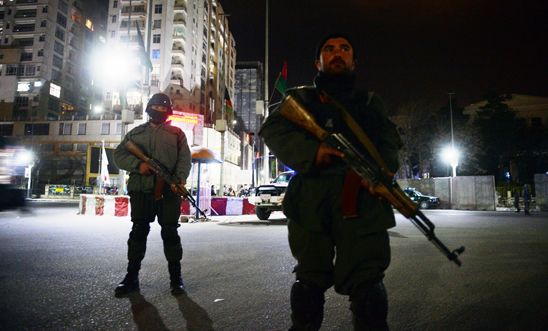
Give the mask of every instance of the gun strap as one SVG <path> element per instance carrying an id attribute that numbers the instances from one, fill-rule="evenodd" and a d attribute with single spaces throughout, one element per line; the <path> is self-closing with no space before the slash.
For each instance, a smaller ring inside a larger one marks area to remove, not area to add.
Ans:
<path id="1" fill-rule="evenodd" d="M 336 100 L 324 91 L 320 91 L 320 95 L 324 97 L 330 101 L 335 107 L 345 122 L 363 146 L 368 152 L 374 160 L 380 167 L 382 172 L 390 176 L 394 175 L 390 171 L 377 149 L 370 139 L 360 126 L 352 116 L 341 103 Z"/>

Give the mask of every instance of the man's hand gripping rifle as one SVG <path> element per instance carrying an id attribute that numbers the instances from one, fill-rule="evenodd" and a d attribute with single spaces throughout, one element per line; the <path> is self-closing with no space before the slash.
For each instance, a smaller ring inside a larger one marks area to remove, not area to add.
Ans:
<path id="1" fill-rule="evenodd" d="M 373 190 L 376 195 L 387 201 L 403 215 L 409 219 L 449 260 L 460 266 L 461 262 L 458 257 L 464 250 L 463 246 L 451 251 L 437 238 L 434 232 L 435 225 L 420 211 L 415 203 L 405 194 L 397 183 L 375 162 L 361 154 L 343 135 L 338 133 L 330 134 L 318 125 L 308 111 L 292 96 L 287 96 L 282 104 L 280 108 L 280 114 L 285 118 L 312 134 L 319 140 L 340 151 L 344 154 L 343 159 L 369 186 L 370 190 Z"/>
<path id="2" fill-rule="evenodd" d="M 191 205 L 198 210 L 199 213 L 205 218 L 207 218 L 206 214 L 202 210 L 198 208 L 196 201 L 192 196 L 188 190 L 184 187 L 176 177 L 171 175 L 168 169 L 162 164 L 156 160 L 147 156 L 135 143 L 130 140 L 128 140 L 125 145 L 125 147 L 128 151 L 141 160 L 146 163 L 151 167 L 153 172 L 159 177 L 160 177 L 173 188 L 174 192 L 190 202 Z"/>

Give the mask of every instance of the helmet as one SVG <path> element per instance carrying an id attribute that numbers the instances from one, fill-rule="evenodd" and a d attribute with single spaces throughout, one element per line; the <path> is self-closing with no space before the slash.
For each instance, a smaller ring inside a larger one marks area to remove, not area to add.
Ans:
<path id="1" fill-rule="evenodd" d="M 151 105 L 160 105 L 168 107 L 168 114 L 172 114 L 172 104 L 170 99 L 169 96 L 164 93 L 157 93 L 152 96 L 148 102 L 147 107 L 147 113 Z"/>

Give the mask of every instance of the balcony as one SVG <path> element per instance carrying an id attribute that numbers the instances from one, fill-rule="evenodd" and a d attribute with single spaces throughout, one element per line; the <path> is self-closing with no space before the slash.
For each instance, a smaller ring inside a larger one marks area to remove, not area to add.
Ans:
<path id="1" fill-rule="evenodd" d="M 177 3 L 177 1 L 174 5 L 174 12 L 177 13 L 184 13 L 186 16 L 187 12 L 187 9 L 185 4 L 183 3 Z"/>
<path id="2" fill-rule="evenodd" d="M 174 18 L 173 22 L 174 26 L 186 25 L 186 22 L 184 18 L 182 17 L 178 17 Z"/>
<path id="3" fill-rule="evenodd" d="M 181 72 L 184 68 L 184 64 L 181 62 L 172 62 L 171 64 L 171 68 L 177 70 L 181 70 Z"/>
<path id="4" fill-rule="evenodd" d="M 173 47 L 172 50 L 172 54 L 177 55 L 184 55 L 185 53 L 185 51 L 183 47 Z"/>

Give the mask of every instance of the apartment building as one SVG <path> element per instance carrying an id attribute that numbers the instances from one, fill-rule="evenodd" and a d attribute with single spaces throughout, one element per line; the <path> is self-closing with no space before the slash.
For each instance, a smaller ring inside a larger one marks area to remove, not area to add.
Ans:
<path id="1" fill-rule="evenodd" d="M 217 118 L 221 118 L 224 102 L 224 93 L 226 88 L 233 96 L 236 52 L 234 39 L 229 29 L 229 22 L 220 4 L 214 0 L 162 0 L 158 1 L 140 0 L 110 0 L 108 10 L 107 44 L 125 45 L 131 50 L 136 53 L 142 50 L 139 34 L 141 34 L 146 55 L 150 58 L 152 67 L 144 70 L 139 82 L 135 84 L 141 92 L 141 97 L 132 97 L 131 90 L 127 99 L 129 108 L 147 99 L 149 95 L 160 91 L 170 94 L 176 110 L 204 115 L 204 125 L 211 127 Z M 112 94 L 107 93 L 106 106 L 114 107 L 117 101 Z"/>
<path id="2" fill-rule="evenodd" d="M 89 111 L 94 101 L 100 96 L 91 84 L 91 78 L 86 61 L 89 52 L 104 35 L 105 26 L 102 22 L 106 15 L 106 10 L 101 12 L 98 0 L 73 1 L 57 0 L 16 0 L 12 1 L 0 1 L 0 120 L 53 119 L 63 115 L 84 115 Z"/>

